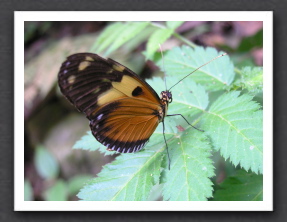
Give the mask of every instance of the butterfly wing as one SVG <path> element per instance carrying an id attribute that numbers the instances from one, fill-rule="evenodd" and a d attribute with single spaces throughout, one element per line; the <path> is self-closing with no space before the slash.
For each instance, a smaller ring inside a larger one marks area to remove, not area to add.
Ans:
<path id="1" fill-rule="evenodd" d="M 98 141 L 107 146 L 109 150 L 115 150 L 119 152 L 134 152 L 140 150 L 148 140 L 151 135 L 159 123 L 159 114 L 162 108 L 159 97 L 151 87 L 134 73 L 126 67 L 110 59 L 105 59 L 95 54 L 89 53 L 79 53 L 68 57 L 66 61 L 62 64 L 58 77 L 59 85 L 62 92 L 71 103 L 75 105 L 78 110 L 84 113 L 90 121 L 90 126 L 93 134 Z"/>
<path id="2" fill-rule="evenodd" d="M 157 107 L 153 104 L 147 102 L 132 98 L 122 98 L 103 107 L 97 112 L 97 117 L 90 121 L 90 125 L 92 132 L 96 139 L 104 145 L 108 147 L 109 150 L 115 150 L 119 152 L 126 153 L 134 152 L 138 151 L 143 148 L 143 147 L 156 128 L 159 123 L 159 117 L 153 114 L 153 113 Z"/>

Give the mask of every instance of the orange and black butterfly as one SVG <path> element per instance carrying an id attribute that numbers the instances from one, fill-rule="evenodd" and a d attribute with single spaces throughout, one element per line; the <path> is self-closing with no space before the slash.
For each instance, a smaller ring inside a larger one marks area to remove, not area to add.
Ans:
<path id="1" fill-rule="evenodd" d="M 160 122 L 164 123 L 164 119 L 167 114 L 168 104 L 172 102 L 172 95 L 170 90 L 162 91 L 159 97 L 152 87 L 132 71 L 119 63 L 111 59 L 105 59 L 95 54 L 89 53 L 80 53 L 69 56 L 62 65 L 59 72 L 58 80 L 61 91 L 68 100 L 80 111 L 84 113 L 89 120 L 92 133 L 96 139 L 110 150 L 116 151 L 122 153 L 130 153 L 140 151 L 148 141 Z M 176 116 L 182 114 L 172 114 Z M 182 116 L 189 125 L 188 121 Z M 165 134 L 164 139 L 166 144 Z"/>

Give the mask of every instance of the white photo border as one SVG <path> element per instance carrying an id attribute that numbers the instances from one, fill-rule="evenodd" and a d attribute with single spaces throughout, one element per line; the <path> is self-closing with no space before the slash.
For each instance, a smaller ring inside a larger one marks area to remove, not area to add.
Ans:
<path id="1" fill-rule="evenodd" d="M 122 211 L 273 211 L 273 103 L 273 11 L 177 11 L 79 11 L 75 12 L 71 11 L 15 11 L 14 16 L 14 100 L 15 113 L 14 118 L 14 205 L 14 210 L 17 211 Z M 24 22 L 27 21 L 147 21 L 147 19 L 151 21 L 263 21 L 263 74 L 264 78 L 263 99 L 264 108 L 263 113 L 263 145 L 264 149 L 263 162 L 263 169 L 264 173 L 263 182 L 263 201 L 220 201 L 193 201 L 105 201 L 96 201 L 92 204 L 87 201 L 24 201 L 24 74 Z"/>

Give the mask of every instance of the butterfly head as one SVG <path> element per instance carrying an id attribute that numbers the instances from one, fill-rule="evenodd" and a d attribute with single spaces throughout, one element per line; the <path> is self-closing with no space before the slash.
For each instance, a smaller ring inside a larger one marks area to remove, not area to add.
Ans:
<path id="1" fill-rule="evenodd" d="M 172 101 L 172 93 L 171 92 L 167 90 L 168 91 L 162 91 L 161 94 L 161 101 L 166 104 L 173 102 Z"/>

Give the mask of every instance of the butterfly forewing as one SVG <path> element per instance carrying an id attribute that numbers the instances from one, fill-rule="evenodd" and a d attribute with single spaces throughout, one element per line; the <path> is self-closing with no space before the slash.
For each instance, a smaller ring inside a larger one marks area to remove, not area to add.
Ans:
<path id="1" fill-rule="evenodd" d="M 58 78 L 61 91 L 71 103 L 75 105 L 79 111 L 85 113 L 90 122 L 90 127 L 95 138 L 110 150 L 115 150 L 119 152 L 134 152 L 140 150 L 148 140 L 160 121 L 159 116 L 163 108 L 160 99 L 156 93 L 146 82 L 142 80 L 134 73 L 126 67 L 110 59 L 105 59 L 95 54 L 87 53 L 79 53 L 68 57 L 61 67 Z"/>

